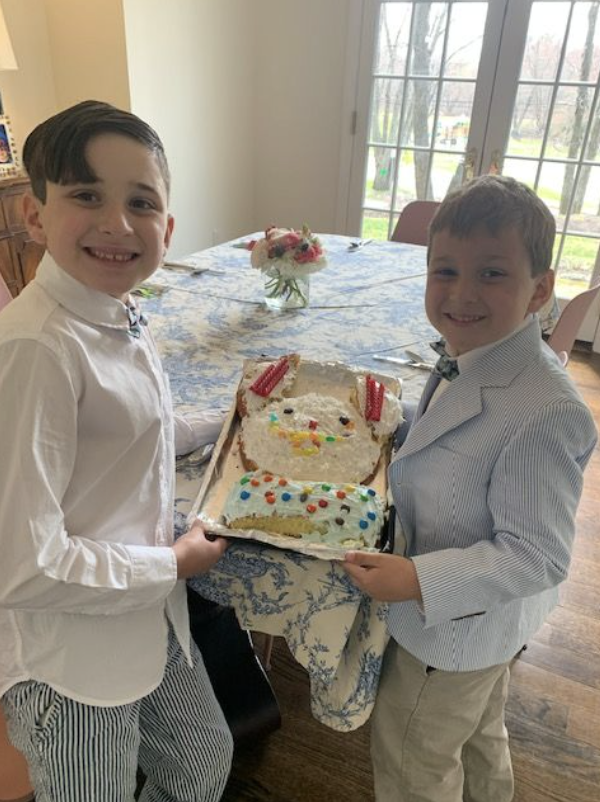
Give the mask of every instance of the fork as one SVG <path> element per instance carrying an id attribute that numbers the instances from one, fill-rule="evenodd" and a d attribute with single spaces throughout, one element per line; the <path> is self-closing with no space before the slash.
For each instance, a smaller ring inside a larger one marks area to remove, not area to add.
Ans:
<path id="1" fill-rule="evenodd" d="M 347 249 L 350 251 L 355 251 L 367 245 L 373 241 L 372 237 L 371 239 L 361 240 L 351 242 Z"/>
<path id="2" fill-rule="evenodd" d="M 427 360 L 418 352 L 405 348 L 404 353 L 411 359 L 418 362 L 426 362 Z"/>

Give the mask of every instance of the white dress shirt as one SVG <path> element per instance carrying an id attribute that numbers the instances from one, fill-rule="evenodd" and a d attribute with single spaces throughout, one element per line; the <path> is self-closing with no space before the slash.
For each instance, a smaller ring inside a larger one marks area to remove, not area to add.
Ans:
<path id="1" fill-rule="evenodd" d="M 203 427 L 203 418 L 174 419 L 168 383 L 149 331 L 143 326 L 139 340 L 130 335 L 124 303 L 75 281 L 46 254 L 35 279 L 0 315 L 0 452 L 2 456 L 0 502 L 0 696 L 15 683 L 29 679 L 45 682 L 65 695 L 85 703 L 110 706 L 130 702 L 150 692 L 161 680 L 166 659 L 167 616 L 189 658 L 189 629 L 184 582 L 178 582 L 173 544 L 174 440 L 183 453 L 215 438 L 222 419 L 217 415 Z"/>

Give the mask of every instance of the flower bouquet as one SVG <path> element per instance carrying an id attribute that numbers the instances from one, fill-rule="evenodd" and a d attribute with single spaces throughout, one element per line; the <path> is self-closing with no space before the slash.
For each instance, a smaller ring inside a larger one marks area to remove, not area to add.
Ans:
<path id="1" fill-rule="evenodd" d="M 251 265 L 265 274 L 265 298 L 267 305 L 277 308 L 287 308 L 304 307 L 308 305 L 309 275 L 324 268 L 327 263 L 322 246 L 318 239 L 305 224 L 300 231 L 270 226 L 265 233 L 265 238 L 249 244 L 251 251 Z"/>

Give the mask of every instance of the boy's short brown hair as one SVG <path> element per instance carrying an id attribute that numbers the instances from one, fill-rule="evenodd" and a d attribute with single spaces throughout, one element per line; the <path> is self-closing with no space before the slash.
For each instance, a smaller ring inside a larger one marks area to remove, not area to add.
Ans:
<path id="1" fill-rule="evenodd" d="M 136 140 L 149 149 L 155 156 L 168 193 L 170 188 L 170 174 L 163 145 L 157 133 L 145 122 L 135 115 L 103 102 L 88 100 L 62 111 L 38 125 L 27 138 L 23 150 L 23 161 L 31 182 L 33 193 L 42 203 L 46 203 L 46 185 L 48 181 L 56 184 L 91 183 L 97 180 L 86 159 L 85 152 L 88 144 L 95 136 L 108 133 L 118 134 Z"/>
<path id="2" fill-rule="evenodd" d="M 529 255 L 532 275 L 539 275 L 547 271 L 551 266 L 556 227 L 554 218 L 547 206 L 530 188 L 510 177 L 486 175 L 474 179 L 446 196 L 433 218 L 429 228 L 428 262 L 433 235 L 447 229 L 452 236 L 464 238 L 480 227 L 484 227 L 491 235 L 496 236 L 505 229 L 514 226 L 519 232 L 524 246 Z"/>

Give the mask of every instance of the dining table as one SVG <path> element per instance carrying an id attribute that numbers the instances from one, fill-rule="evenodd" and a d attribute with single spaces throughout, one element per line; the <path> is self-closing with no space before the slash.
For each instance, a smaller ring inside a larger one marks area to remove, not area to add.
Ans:
<path id="1" fill-rule="evenodd" d="M 327 259 L 326 267 L 310 276 L 310 301 L 305 308 L 274 310 L 265 303 L 264 275 L 252 266 L 246 243 L 263 235 L 255 233 L 164 264 L 137 291 L 170 381 L 175 410 L 182 412 L 232 409 L 244 360 L 298 353 L 304 359 L 340 363 L 358 369 L 391 375 L 402 380 L 401 402 L 417 402 L 429 372 L 408 365 L 381 361 L 375 357 L 406 358 L 405 348 L 431 363 L 435 357 L 427 344 L 437 336 L 423 312 L 427 249 L 421 246 L 378 240 L 355 246 L 351 237 L 319 234 Z M 285 638 L 291 653 L 309 672 L 311 710 L 316 719 L 335 730 L 352 730 L 364 724 L 372 712 L 387 638 L 386 621 L 387 605 L 371 599 L 354 586 L 337 560 L 316 558 L 291 550 L 248 540 L 234 540 L 213 569 L 188 581 L 191 588 L 209 600 L 234 609 L 242 628 Z M 205 454 L 195 453 L 177 461 L 175 525 L 177 535 L 185 531 L 206 470 Z"/>

